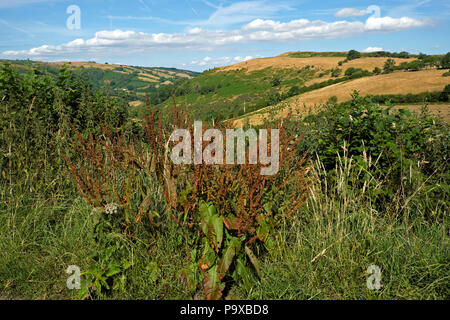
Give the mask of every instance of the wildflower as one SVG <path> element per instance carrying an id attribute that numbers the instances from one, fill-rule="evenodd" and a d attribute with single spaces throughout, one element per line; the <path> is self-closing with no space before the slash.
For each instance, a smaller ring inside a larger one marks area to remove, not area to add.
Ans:
<path id="1" fill-rule="evenodd" d="M 118 208 L 117 204 L 113 203 L 108 203 L 110 204 L 105 205 L 105 213 L 108 214 L 116 214 L 118 209 Z"/>

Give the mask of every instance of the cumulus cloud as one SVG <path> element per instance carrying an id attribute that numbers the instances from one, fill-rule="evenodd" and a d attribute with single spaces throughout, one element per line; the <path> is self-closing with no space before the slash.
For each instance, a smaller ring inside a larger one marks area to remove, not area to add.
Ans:
<path id="1" fill-rule="evenodd" d="M 344 21 L 329 22 L 318 20 L 299 19 L 286 22 L 270 20 L 256 19 L 238 29 L 230 30 L 210 30 L 197 27 L 189 29 L 184 33 L 147 33 L 128 30 L 100 31 L 95 33 L 94 37 L 87 39 L 77 39 L 61 45 L 45 45 L 27 50 L 6 51 L 1 54 L 5 57 L 22 57 L 45 58 L 58 57 L 101 56 L 102 53 L 123 55 L 124 54 L 148 52 L 159 50 L 187 50 L 192 49 L 199 50 L 212 49 L 222 46 L 232 45 L 255 42 L 295 42 L 313 39 L 320 39 L 341 38 L 365 33 L 402 31 L 412 28 L 433 24 L 427 20 L 422 21 L 407 17 L 398 18 L 384 17 L 370 17 L 365 22 L 357 21 Z"/>
<path id="2" fill-rule="evenodd" d="M 365 30 L 370 31 L 381 31 L 386 32 L 399 31 L 408 29 L 416 27 L 420 27 L 429 25 L 433 25 L 431 20 L 424 20 L 422 21 L 407 17 L 397 18 L 392 18 L 387 16 L 385 17 L 378 17 L 380 18 L 372 17 L 368 18 L 365 24 Z"/>
<path id="3" fill-rule="evenodd" d="M 207 67 L 205 66 L 212 67 L 218 67 L 226 65 L 245 61 L 250 60 L 256 58 L 252 56 L 240 57 L 242 56 L 228 57 L 212 58 L 208 56 L 200 60 L 196 60 L 192 61 L 188 64 L 183 64 L 183 66 L 188 66 L 186 65 L 194 66 Z"/>
<path id="4" fill-rule="evenodd" d="M 362 51 L 362 52 L 369 53 L 383 51 L 383 48 L 381 47 L 367 47 L 367 48 Z"/>
<path id="5" fill-rule="evenodd" d="M 368 14 L 368 10 L 364 9 L 365 10 L 361 10 L 353 8 L 344 8 L 335 13 L 335 17 L 345 18 L 346 17 L 353 17 L 364 16 Z"/>

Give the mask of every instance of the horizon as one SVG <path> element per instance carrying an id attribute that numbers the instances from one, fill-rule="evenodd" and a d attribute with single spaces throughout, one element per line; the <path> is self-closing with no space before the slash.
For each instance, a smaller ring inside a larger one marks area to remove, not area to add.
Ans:
<path id="1" fill-rule="evenodd" d="M 338 4 L 332 2 L 294 1 L 271 2 L 262 0 L 250 1 L 209 1 L 203 0 L 165 1 L 132 0 L 126 3 L 115 1 L 18 0 L 13 3 L 0 0 L 0 23 L 4 26 L 1 32 L 0 59 L 14 60 L 19 59 L 48 62 L 90 62 L 149 67 L 174 68 L 199 72 L 256 58 L 272 57 L 287 52 L 309 51 L 316 52 L 342 52 L 354 49 L 363 52 L 385 51 L 394 52 L 406 51 L 412 54 L 444 54 L 450 50 L 448 35 L 450 31 L 448 20 L 450 5 L 442 0 L 403 1 L 342 1 Z"/>

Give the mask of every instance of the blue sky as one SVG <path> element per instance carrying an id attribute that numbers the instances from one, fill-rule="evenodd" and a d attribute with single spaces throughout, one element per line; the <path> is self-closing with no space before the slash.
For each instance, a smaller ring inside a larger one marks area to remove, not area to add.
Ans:
<path id="1" fill-rule="evenodd" d="M 252 58 L 273 56 L 289 51 L 345 51 L 352 49 L 363 51 L 378 50 L 420 52 L 434 54 L 450 52 L 450 3 L 446 0 L 338 1 L 319 0 L 273 1 L 256 0 L 244 1 L 216 0 L 129 0 L 125 1 L 111 0 L 0 0 L 0 59 L 30 59 L 48 61 L 92 61 L 134 65 L 173 67 L 199 71 Z M 72 4 L 80 9 L 80 28 L 68 28 L 67 21 L 75 11 L 66 12 Z"/>

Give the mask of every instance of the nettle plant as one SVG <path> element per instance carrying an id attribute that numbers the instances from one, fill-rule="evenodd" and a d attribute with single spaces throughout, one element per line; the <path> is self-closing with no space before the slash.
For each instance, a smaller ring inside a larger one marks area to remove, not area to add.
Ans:
<path id="1" fill-rule="evenodd" d="M 263 252 L 274 247 L 273 233 L 279 221 L 296 213 L 305 200 L 307 194 L 306 171 L 306 154 L 300 154 L 297 148 L 303 136 L 295 130 L 287 130 L 290 116 L 277 122 L 272 128 L 278 130 L 279 146 L 279 169 L 277 175 L 261 175 L 261 169 L 265 167 L 262 163 L 250 164 L 248 153 L 244 164 L 208 164 L 204 162 L 195 164 L 174 164 L 170 157 L 171 149 L 178 143 L 168 138 L 175 129 L 185 129 L 194 134 L 193 124 L 187 111 L 174 105 L 166 110 L 152 109 L 147 99 L 148 112 L 144 114 L 145 141 L 124 141 L 119 134 L 113 135 L 111 130 L 104 128 L 105 135 L 96 138 L 91 137 L 86 142 L 80 136 L 77 147 L 86 160 L 76 165 L 69 163 L 72 173 L 82 195 L 101 212 L 112 202 L 117 203 L 119 212 L 117 220 L 123 232 L 129 237 L 133 237 L 133 225 L 145 222 L 154 227 L 171 219 L 181 227 L 189 229 L 191 234 L 187 265 L 179 274 L 191 295 L 202 287 L 205 299 L 220 299 L 233 283 L 238 283 L 250 290 L 261 273 L 260 258 Z M 167 206 L 158 210 L 150 206 L 155 203 L 152 199 L 160 190 Z M 213 127 L 224 133 L 230 126 L 230 122 L 222 122 L 216 118 Z M 203 125 L 202 134 L 209 128 Z M 204 149 L 209 141 L 202 141 Z M 161 212 L 169 212 L 164 217 Z M 269 153 L 272 145 L 269 140 Z"/>

